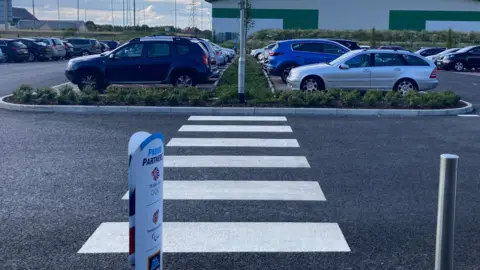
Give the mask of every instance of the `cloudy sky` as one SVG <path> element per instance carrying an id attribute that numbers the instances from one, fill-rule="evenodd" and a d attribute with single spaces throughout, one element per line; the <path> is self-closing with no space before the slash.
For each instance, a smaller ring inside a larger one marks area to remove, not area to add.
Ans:
<path id="1" fill-rule="evenodd" d="M 145 23 L 152 26 L 165 25 L 172 25 L 174 21 L 175 0 L 136 0 L 136 20 L 141 24 Z M 195 24 L 198 28 L 205 29 L 211 29 L 211 5 L 203 0 L 176 0 L 177 6 L 177 27 L 184 28 L 188 26 L 192 26 L 191 13 L 192 2 L 195 2 L 196 8 L 196 15 Z M 112 24 L 112 0 L 79 0 L 80 4 L 80 20 L 85 20 L 86 13 L 86 20 L 91 20 L 98 24 Z M 58 19 L 57 0 L 35 0 L 35 15 L 39 20 L 54 19 Z M 60 20 L 77 20 L 77 0 L 58 0 L 60 5 Z M 123 25 L 123 2 L 125 1 L 125 8 L 127 8 L 127 3 L 130 3 L 131 17 L 132 17 L 130 25 L 133 25 L 133 0 L 118 0 L 113 0 L 113 17 L 115 25 Z M 32 12 L 32 0 L 13 0 L 13 7 L 23 7 Z M 203 10 L 203 19 L 201 17 Z"/>

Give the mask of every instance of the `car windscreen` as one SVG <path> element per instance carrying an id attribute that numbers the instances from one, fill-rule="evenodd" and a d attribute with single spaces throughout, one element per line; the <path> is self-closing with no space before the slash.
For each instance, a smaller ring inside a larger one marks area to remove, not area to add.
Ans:
<path id="1" fill-rule="evenodd" d="M 42 42 L 46 44 L 50 44 L 50 42 L 46 39 L 35 39 L 35 42 Z"/>
<path id="2" fill-rule="evenodd" d="M 43 42 L 33 42 L 36 44 L 42 46 L 47 46 L 47 44 Z"/>
<path id="3" fill-rule="evenodd" d="M 351 51 L 344 54 L 332 61 L 327 64 L 331 65 L 335 65 L 339 64 L 348 59 L 354 55 L 358 53 L 358 51 Z"/>

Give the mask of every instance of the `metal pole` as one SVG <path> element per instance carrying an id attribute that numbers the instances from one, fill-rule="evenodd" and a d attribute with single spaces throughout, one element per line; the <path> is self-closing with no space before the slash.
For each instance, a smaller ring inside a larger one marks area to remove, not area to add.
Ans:
<path id="1" fill-rule="evenodd" d="M 32 11 L 34 18 L 35 16 L 35 5 L 34 1 L 36 0 L 32 0 Z M 34 19 L 33 22 L 34 30 L 36 27 L 36 22 Z M 7 1 L 8 3 L 8 0 Z"/>
<path id="2" fill-rule="evenodd" d="M 77 22 L 81 21 L 79 19 L 79 0 L 77 0 Z"/>
<path id="3" fill-rule="evenodd" d="M 201 10 L 201 15 L 200 22 L 201 20 L 200 29 L 202 32 L 203 28 L 203 0 L 200 1 L 201 5 L 200 10 L 201 8 L 200 12 Z"/>
<path id="4" fill-rule="evenodd" d="M 9 29 L 8 22 L 9 24 L 8 19 L 8 0 L 4 0 L 4 24 L 5 30 L 8 30 Z"/>
<path id="5" fill-rule="evenodd" d="M 175 0 L 175 9 L 174 7 L 175 12 L 174 10 L 175 15 L 174 18 L 175 16 L 174 21 L 175 19 L 174 24 L 174 32 L 176 32 L 177 26 L 177 0 Z"/>
<path id="6" fill-rule="evenodd" d="M 457 180 L 458 156 L 450 154 L 442 154 L 440 164 L 439 194 L 438 205 L 436 242 L 435 265 L 435 270 L 454 270 L 454 239 L 456 192 Z"/>
<path id="7" fill-rule="evenodd" d="M 111 6 L 112 20 L 112 32 L 114 32 L 114 11 L 113 4 L 113 0 L 111 0 Z"/>
<path id="8" fill-rule="evenodd" d="M 135 28 L 136 24 L 136 0 L 133 0 L 133 25 Z"/>
<path id="9" fill-rule="evenodd" d="M 125 33 L 125 0 L 122 0 L 122 12 L 123 22 L 122 20 L 123 24 L 123 30 Z"/>
<path id="10" fill-rule="evenodd" d="M 241 103 L 245 103 L 244 92 L 245 94 L 245 0 L 240 0 L 240 4 L 239 2 L 240 8 L 240 53 L 238 69 L 238 90 L 239 102 Z"/>

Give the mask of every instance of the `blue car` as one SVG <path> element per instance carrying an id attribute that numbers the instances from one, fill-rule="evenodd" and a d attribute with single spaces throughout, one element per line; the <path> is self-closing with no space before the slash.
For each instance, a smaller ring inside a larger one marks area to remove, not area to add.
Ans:
<path id="1" fill-rule="evenodd" d="M 268 62 L 266 66 L 268 72 L 273 75 L 280 76 L 285 83 L 291 69 L 295 67 L 311 64 L 330 62 L 346 52 L 350 51 L 350 49 L 340 43 L 326 39 L 297 39 L 295 40 L 279 41 L 270 51 Z"/>

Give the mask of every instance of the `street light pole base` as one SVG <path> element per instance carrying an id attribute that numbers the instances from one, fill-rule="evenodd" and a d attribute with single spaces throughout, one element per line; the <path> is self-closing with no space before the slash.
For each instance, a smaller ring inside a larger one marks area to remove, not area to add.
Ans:
<path id="1" fill-rule="evenodd" d="M 246 103 L 245 102 L 245 97 L 244 93 L 239 93 L 239 102 L 242 104 Z"/>

